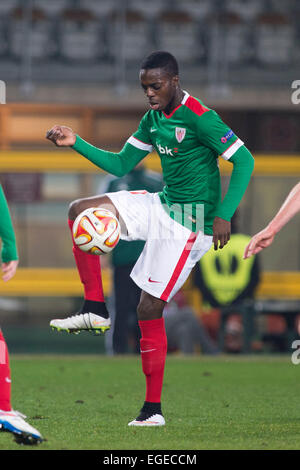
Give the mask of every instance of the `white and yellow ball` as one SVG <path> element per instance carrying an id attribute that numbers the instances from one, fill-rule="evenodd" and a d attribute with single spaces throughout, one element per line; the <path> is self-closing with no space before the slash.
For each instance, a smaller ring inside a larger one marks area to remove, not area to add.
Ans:
<path id="1" fill-rule="evenodd" d="M 73 224 L 73 235 L 75 244 L 83 251 L 91 254 L 100 255 L 111 252 L 118 243 L 120 238 L 120 233 L 121 231 L 119 222 L 115 215 L 110 211 L 106 209 L 93 207 L 85 210 L 78 215 Z"/>

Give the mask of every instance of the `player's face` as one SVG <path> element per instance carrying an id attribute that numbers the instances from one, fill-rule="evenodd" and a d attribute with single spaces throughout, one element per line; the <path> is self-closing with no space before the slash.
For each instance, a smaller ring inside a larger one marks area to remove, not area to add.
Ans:
<path id="1" fill-rule="evenodd" d="M 140 79 L 141 85 L 148 99 L 149 103 L 151 109 L 157 111 L 163 111 L 172 108 L 172 104 L 174 103 L 176 94 L 176 90 L 178 85 L 178 76 L 174 76 L 172 77 L 163 70 L 165 69 L 158 68 L 153 69 L 141 69 L 140 74 Z"/>

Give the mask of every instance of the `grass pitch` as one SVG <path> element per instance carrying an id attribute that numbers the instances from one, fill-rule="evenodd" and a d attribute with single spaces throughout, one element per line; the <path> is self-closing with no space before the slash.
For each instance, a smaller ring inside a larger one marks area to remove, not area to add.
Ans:
<path id="1" fill-rule="evenodd" d="M 140 450 L 260 449 L 300 449 L 300 409 L 299 405 L 300 387 L 299 373 L 300 367 L 292 364 L 289 356 L 281 357 L 237 357 L 228 356 L 211 358 L 206 356 L 191 357 L 167 356 L 162 404 L 167 426 L 160 428 L 128 428 L 127 423 L 136 417 L 144 401 L 145 386 L 139 357 L 75 356 L 11 356 L 13 407 L 28 416 L 28 422 L 38 429 L 47 440 L 35 449 L 40 450 Z M 28 449 L 15 443 L 11 435 L 7 433 L 0 433 L 0 450 Z"/>

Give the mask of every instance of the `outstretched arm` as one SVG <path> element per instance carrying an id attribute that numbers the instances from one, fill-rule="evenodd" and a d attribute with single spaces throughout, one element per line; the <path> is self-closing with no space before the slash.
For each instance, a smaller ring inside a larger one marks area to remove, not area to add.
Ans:
<path id="1" fill-rule="evenodd" d="M 293 218 L 296 213 L 300 211 L 300 183 L 298 183 L 290 192 L 284 202 L 275 216 L 265 228 L 261 231 L 255 235 L 254 235 L 245 249 L 244 255 L 244 259 L 248 258 L 255 254 L 259 253 L 261 251 L 265 248 L 271 245 L 273 241 L 275 236 L 282 228 L 285 225 Z"/>
<path id="2" fill-rule="evenodd" d="M 119 177 L 123 176 L 128 173 L 152 150 L 152 146 L 147 144 L 142 145 L 142 142 L 139 148 L 127 141 L 121 151 L 118 153 L 107 151 L 97 148 L 84 140 L 73 132 L 69 127 L 56 125 L 46 133 L 46 138 L 53 142 L 57 147 L 71 147 L 94 164 L 109 173 Z"/>

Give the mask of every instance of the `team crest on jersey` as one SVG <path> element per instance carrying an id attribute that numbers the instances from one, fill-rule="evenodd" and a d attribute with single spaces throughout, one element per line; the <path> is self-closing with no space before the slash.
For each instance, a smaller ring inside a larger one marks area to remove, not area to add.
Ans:
<path id="1" fill-rule="evenodd" d="M 175 135 L 178 142 L 181 143 L 183 140 L 186 134 L 186 130 L 187 129 L 183 128 L 176 127 L 175 130 Z"/>

